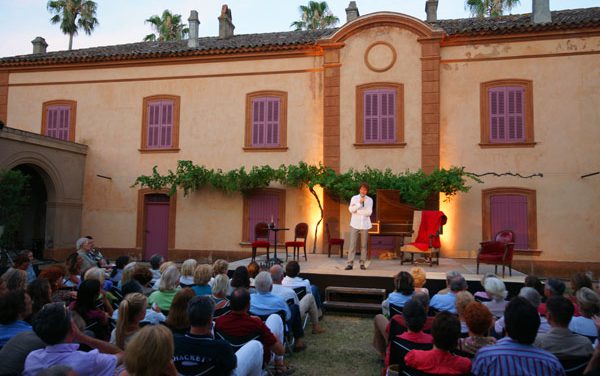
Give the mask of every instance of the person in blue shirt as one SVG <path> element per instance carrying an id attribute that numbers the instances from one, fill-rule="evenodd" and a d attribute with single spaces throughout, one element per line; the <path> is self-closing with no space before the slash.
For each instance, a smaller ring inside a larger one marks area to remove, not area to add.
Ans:
<path id="1" fill-rule="evenodd" d="M 32 302 L 30 297 L 22 290 L 13 290 L 3 293 L 0 297 L 0 347 L 4 346 L 10 339 L 19 333 L 32 330 L 31 325 L 24 321 L 27 317 L 31 315 L 32 309 Z"/>
<path id="2" fill-rule="evenodd" d="M 468 286 L 464 277 L 460 276 L 456 276 L 451 279 L 449 285 L 450 291 L 446 294 L 441 294 L 439 293 L 433 296 L 430 303 L 430 307 L 438 311 L 447 311 L 451 313 L 456 314 L 457 313 L 455 305 L 456 299 L 456 295 L 458 292 L 466 290 Z"/>
<path id="3" fill-rule="evenodd" d="M 383 314 L 389 317 L 390 316 L 389 309 L 390 303 L 400 308 L 404 307 L 405 303 L 411 300 L 411 299 L 414 294 L 414 280 L 411 274 L 405 271 L 401 271 L 394 277 L 394 281 L 395 291 L 389 294 L 388 298 L 382 302 L 382 310 Z"/>

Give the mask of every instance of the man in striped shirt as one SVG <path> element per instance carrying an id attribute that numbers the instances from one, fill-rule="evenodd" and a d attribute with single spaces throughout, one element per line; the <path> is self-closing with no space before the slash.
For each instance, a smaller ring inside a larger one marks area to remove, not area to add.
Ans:
<path id="1" fill-rule="evenodd" d="M 565 371 L 557 358 L 549 352 L 532 346 L 536 337 L 540 322 L 540 318 L 535 307 L 522 297 L 515 297 L 507 306 L 505 312 L 505 323 L 508 336 L 498 341 L 496 345 L 481 348 L 477 353 L 473 362 L 472 373 L 478 376 L 508 376 L 512 375 L 527 376 L 543 375 L 548 376 L 565 376 Z"/>

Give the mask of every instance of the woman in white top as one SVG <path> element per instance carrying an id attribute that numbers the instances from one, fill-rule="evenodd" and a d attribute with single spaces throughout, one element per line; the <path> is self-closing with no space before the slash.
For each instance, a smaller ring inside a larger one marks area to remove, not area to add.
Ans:
<path id="1" fill-rule="evenodd" d="M 569 329 L 571 332 L 589 337 L 597 337 L 598 333 L 592 317 L 600 313 L 600 298 L 595 291 L 587 287 L 582 287 L 577 291 L 576 296 L 580 311 L 581 316 L 574 316 L 569 325 Z"/>
<path id="2" fill-rule="evenodd" d="M 194 259 L 188 259 L 183 262 L 181 268 L 180 285 L 182 288 L 187 287 L 191 287 L 195 286 L 194 279 L 194 272 L 197 266 L 197 261 Z"/>
<path id="3" fill-rule="evenodd" d="M 491 312 L 496 318 L 503 317 L 505 308 L 508 303 L 509 302 L 505 300 L 508 294 L 504 283 L 501 279 L 494 277 L 490 277 L 485 280 L 484 288 L 491 300 L 483 303 Z"/>

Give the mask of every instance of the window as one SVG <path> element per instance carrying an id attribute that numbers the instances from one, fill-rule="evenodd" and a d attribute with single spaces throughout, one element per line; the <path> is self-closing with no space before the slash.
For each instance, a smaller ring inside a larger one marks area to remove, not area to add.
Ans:
<path id="1" fill-rule="evenodd" d="M 178 140 L 179 136 L 179 124 L 180 96 L 160 95 L 143 98 L 143 105 L 142 128 L 142 138 L 141 151 L 179 151 L 179 146 Z"/>
<path id="2" fill-rule="evenodd" d="M 501 80 L 482 83 L 481 88 L 481 147 L 534 146 L 533 131 L 532 81 L 522 80 Z"/>
<path id="3" fill-rule="evenodd" d="M 43 135 L 66 141 L 75 141 L 75 135 L 76 107 L 76 101 L 64 100 L 57 100 L 43 103 L 42 126 L 42 133 Z"/>
<path id="4" fill-rule="evenodd" d="M 278 91 L 261 91 L 248 94 L 246 101 L 246 112 L 245 141 L 244 150 L 249 151 L 259 151 L 263 150 L 272 151 L 282 151 L 287 150 L 287 93 Z"/>
<path id="5" fill-rule="evenodd" d="M 258 189 L 244 195 L 244 210 L 243 229 L 242 233 L 244 242 L 251 242 L 255 240 L 254 233 L 254 229 L 257 223 L 263 222 L 270 223 L 272 218 L 276 226 L 281 227 L 285 227 L 285 190 L 279 189 Z M 280 241 L 284 238 L 284 234 L 280 234 L 278 241 Z"/>
<path id="6" fill-rule="evenodd" d="M 355 146 L 360 147 L 401 147 L 405 145 L 404 140 L 403 88 L 403 84 L 387 83 L 373 83 L 358 86 L 356 90 L 356 141 Z"/>
<path id="7" fill-rule="evenodd" d="M 515 235 L 515 248 L 522 250 L 532 250 L 537 248 L 536 192 L 533 190 L 518 188 L 496 188 L 483 191 L 483 239 L 493 239 L 496 233 L 503 230 L 512 230 Z"/>

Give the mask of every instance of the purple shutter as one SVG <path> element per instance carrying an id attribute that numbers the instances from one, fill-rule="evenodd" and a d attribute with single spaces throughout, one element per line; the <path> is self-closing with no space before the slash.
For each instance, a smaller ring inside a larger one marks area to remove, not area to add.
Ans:
<path id="1" fill-rule="evenodd" d="M 161 100 L 157 101 L 153 101 L 148 103 L 147 126 L 147 148 L 171 148 L 173 143 L 172 142 L 174 119 L 173 113 L 174 101 L 172 100 Z"/>
<path id="2" fill-rule="evenodd" d="M 252 146 L 261 147 L 272 147 L 279 146 L 280 130 L 280 98 L 276 97 L 261 97 L 252 100 Z"/>
<path id="3" fill-rule="evenodd" d="M 527 197 L 523 195 L 494 195 L 490 197 L 491 219 L 491 226 L 492 238 L 498 232 L 504 230 L 512 230 L 515 235 L 515 248 L 520 249 L 528 249 L 528 224 Z"/>
<path id="4" fill-rule="evenodd" d="M 490 134 L 489 143 L 500 143 L 523 142 L 525 141 L 524 129 L 525 125 L 524 119 L 524 88 L 517 86 L 503 86 L 492 88 L 488 90 Z"/>
<path id="5" fill-rule="evenodd" d="M 70 120 L 70 106 L 57 106 L 47 106 L 46 132 L 46 136 L 68 141 L 69 140 Z"/>
<path id="6" fill-rule="evenodd" d="M 363 96 L 364 104 L 364 143 L 389 143 L 395 141 L 396 124 L 396 94 L 395 90 L 380 89 L 378 90 L 365 91 Z"/>
<path id="7" fill-rule="evenodd" d="M 260 193 L 258 194 L 253 194 L 248 197 L 249 203 L 249 211 L 248 226 L 249 241 L 254 241 L 255 237 L 254 230 L 257 223 L 263 222 L 270 223 L 272 216 L 276 226 L 279 222 L 279 197 L 276 195 L 265 193 Z"/>

